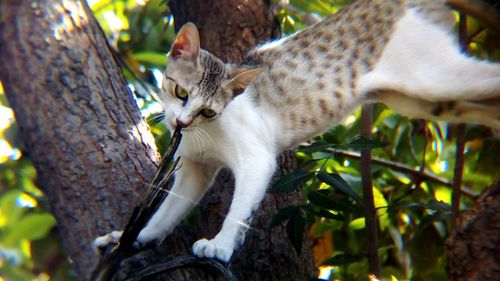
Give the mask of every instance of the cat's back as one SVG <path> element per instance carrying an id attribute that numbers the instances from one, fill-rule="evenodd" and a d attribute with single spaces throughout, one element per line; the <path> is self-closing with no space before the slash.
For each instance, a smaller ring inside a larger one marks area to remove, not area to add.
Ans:
<path id="1" fill-rule="evenodd" d="M 250 52 L 247 58 L 247 62 L 260 65 L 277 66 L 288 58 L 294 58 L 298 61 L 310 61 L 313 55 L 329 60 L 345 57 L 362 58 L 357 54 L 377 57 L 380 53 L 392 34 L 397 23 L 410 8 L 431 22 L 449 28 L 455 23 L 449 8 L 446 4 L 447 0 L 358 0 L 345 7 L 335 14 L 329 16 L 322 21 L 310 27 L 277 41 L 262 45 Z M 294 70 L 293 64 L 290 70 Z M 288 68 L 291 65 L 287 63 Z"/>
<path id="2" fill-rule="evenodd" d="M 443 0 L 360 0 L 349 5 L 337 13 L 310 27 L 287 37 L 258 47 L 248 55 L 247 63 L 264 67 L 267 73 L 258 77 L 254 83 L 255 101 L 276 111 L 286 133 L 311 136 L 316 134 L 340 120 L 360 103 L 359 81 L 362 76 L 372 70 L 381 56 L 399 22 L 410 9 L 420 14 L 430 22 L 445 26 L 450 24 L 450 13 Z"/>

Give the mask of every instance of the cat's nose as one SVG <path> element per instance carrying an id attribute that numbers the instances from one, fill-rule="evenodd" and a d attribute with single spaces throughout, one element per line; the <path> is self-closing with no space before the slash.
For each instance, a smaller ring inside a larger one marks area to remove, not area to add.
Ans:
<path id="1" fill-rule="evenodd" d="M 176 121 L 177 126 L 180 128 L 184 128 L 188 127 L 191 123 L 192 122 L 184 122 L 177 118 Z"/>

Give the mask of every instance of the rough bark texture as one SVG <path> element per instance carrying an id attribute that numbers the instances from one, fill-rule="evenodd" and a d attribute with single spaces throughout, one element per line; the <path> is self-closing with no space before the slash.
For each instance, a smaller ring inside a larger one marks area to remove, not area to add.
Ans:
<path id="1" fill-rule="evenodd" d="M 195 23 L 200 33 L 201 44 L 203 48 L 225 61 L 232 62 L 240 62 L 247 52 L 252 48 L 258 44 L 280 36 L 279 26 L 274 17 L 269 6 L 270 1 L 262 0 L 239 1 L 229 0 L 217 0 L 213 1 L 195 0 L 180 1 L 175 0 L 168 3 L 175 18 L 175 27 L 177 31 L 184 23 L 189 22 Z"/>
<path id="2" fill-rule="evenodd" d="M 38 184 L 44 191 L 57 221 L 63 244 L 72 260 L 78 279 L 85 280 L 95 265 L 97 257 L 91 249 L 91 242 L 97 236 L 114 229 L 121 229 L 133 208 L 147 189 L 147 182 L 152 178 L 158 158 L 153 139 L 139 113 L 138 109 L 100 29 L 85 4 L 75 0 L 33 1 L 1 0 L 0 5 L 0 78 L 16 117 L 26 149 L 25 154 L 32 159 L 38 173 Z M 176 24 L 188 19 L 197 23 L 201 30 L 203 46 L 226 60 L 237 61 L 252 46 L 276 34 L 276 26 L 267 6 L 261 1 L 229 1 L 172 1 L 172 10 L 177 13 Z M 312 276 L 314 270 L 309 244 L 305 246 L 302 256 L 296 255 L 281 227 L 270 231 L 266 229 L 271 217 L 279 208 L 301 202 L 298 193 L 280 196 L 268 196 L 254 220 L 253 228 L 247 234 L 247 242 L 235 255 L 231 269 L 242 280 L 294 280 Z M 201 209 L 209 209 L 213 220 L 200 216 L 207 231 L 198 235 L 210 235 L 218 231 L 222 219 L 220 215 L 230 202 L 227 187 L 233 184 L 231 177 L 226 171 L 220 178 L 216 187 L 217 192 L 209 195 Z M 169 238 L 166 247 L 169 254 L 178 252 L 189 253 L 194 238 L 180 226 Z M 214 280 L 217 275 L 201 270 L 182 269 L 170 274 L 162 280 Z M 130 273 L 157 260 L 158 252 L 146 251 L 137 259 L 125 262 Z M 293 162 L 290 155 L 281 158 L 283 170 L 289 169 Z M 182 19 L 181 10 L 187 16 Z M 180 7 L 187 4 L 191 8 Z"/>
<path id="3" fill-rule="evenodd" d="M 500 181 L 497 181 L 494 186 L 488 189 L 477 201 L 474 207 L 461 215 L 455 232 L 448 238 L 447 247 L 447 271 L 449 280 L 458 281 L 473 281 L 499 280 L 500 272 Z"/>
<path id="4" fill-rule="evenodd" d="M 177 31 L 185 22 L 193 22 L 200 30 L 201 47 L 209 51 L 223 60 L 229 62 L 238 62 L 242 60 L 247 52 L 258 44 L 279 36 L 279 27 L 266 1 L 260 0 L 245 1 L 223 0 L 212 1 L 196 0 L 176 0 L 169 3 L 170 7 L 175 19 L 175 27 Z M 288 206 L 301 204 L 302 200 L 299 192 L 281 195 L 267 195 L 253 218 L 252 227 L 247 233 L 244 245 L 235 252 L 231 261 L 231 269 L 239 280 L 298 280 L 312 277 L 315 271 L 311 250 L 311 241 L 306 241 L 301 255 L 298 255 L 289 241 L 283 227 L 278 227 L 269 231 L 268 226 L 272 217 L 280 209 Z M 202 201 L 199 207 L 198 217 L 199 233 L 204 236 L 214 237 L 219 230 L 232 198 L 234 180 L 228 171 L 223 171 L 219 176 L 212 190 Z M 278 160 L 281 168 L 277 171 L 276 177 L 292 170 L 295 162 L 292 153 L 284 153 Z"/>
<path id="5" fill-rule="evenodd" d="M 91 242 L 95 237 L 113 229 L 122 228 L 130 212 L 146 189 L 146 181 L 152 178 L 158 158 L 153 138 L 141 117 L 139 111 L 98 25 L 90 15 L 88 8 L 79 1 L 28 1 L 6 0 L 0 2 L 0 77 L 10 104 L 14 110 L 26 149 L 24 153 L 32 159 L 38 174 L 37 183 L 44 191 L 57 222 L 59 232 L 64 246 L 72 260 L 78 278 L 83 280 L 94 266 L 97 256 L 91 248 Z"/>

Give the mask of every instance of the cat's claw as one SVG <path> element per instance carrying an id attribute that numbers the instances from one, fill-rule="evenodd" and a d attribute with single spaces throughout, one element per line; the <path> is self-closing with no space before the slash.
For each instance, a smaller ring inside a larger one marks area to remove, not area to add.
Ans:
<path id="1" fill-rule="evenodd" d="M 194 243 L 193 248 L 193 253 L 197 256 L 201 258 L 205 257 L 208 258 L 215 258 L 219 260 L 227 263 L 231 257 L 233 251 L 233 247 L 232 247 L 226 243 L 220 243 L 223 241 L 216 241 L 216 239 L 209 240 L 205 239 L 201 239 Z"/>
<path id="2" fill-rule="evenodd" d="M 100 254 L 104 253 L 105 249 L 109 246 L 118 244 L 121 237 L 123 233 L 123 231 L 113 231 L 105 235 L 99 237 L 94 240 L 92 245 L 95 252 L 99 254 Z"/>

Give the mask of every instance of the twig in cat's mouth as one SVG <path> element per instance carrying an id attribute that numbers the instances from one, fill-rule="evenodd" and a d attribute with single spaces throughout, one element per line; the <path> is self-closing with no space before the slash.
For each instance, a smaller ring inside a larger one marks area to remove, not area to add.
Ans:
<path id="1" fill-rule="evenodd" d="M 162 192 L 169 189 L 173 183 L 173 176 L 179 163 L 179 158 L 173 161 L 174 156 L 182 137 L 181 130 L 177 129 L 172 136 L 170 144 L 158 168 L 154 178 L 151 184 L 158 188 L 153 188 L 148 195 L 134 210 L 123 232 L 118 245 L 111 249 L 107 249 L 92 275 L 92 280 L 109 280 L 116 272 L 119 268 L 119 265 L 122 260 L 135 254 L 140 251 L 134 244 L 140 232 L 163 201 L 168 192 Z"/>

